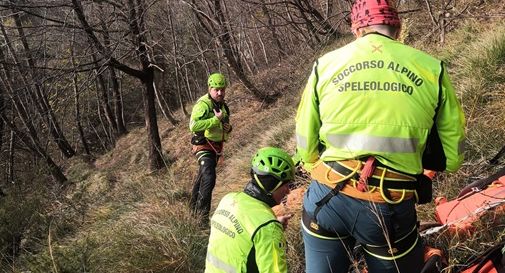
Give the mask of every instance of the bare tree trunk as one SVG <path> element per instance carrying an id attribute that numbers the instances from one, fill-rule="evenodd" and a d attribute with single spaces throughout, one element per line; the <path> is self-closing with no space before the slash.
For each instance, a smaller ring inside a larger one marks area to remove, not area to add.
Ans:
<path id="1" fill-rule="evenodd" d="M 180 68 L 178 62 L 176 65 L 175 72 L 177 76 L 176 77 L 176 82 L 178 98 L 179 103 L 183 113 L 185 117 L 189 117 L 190 115 L 187 110 L 186 110 L 184 101 L 182 97 L 182 89 L 183 89 L 180 83 L 180 76 L 179 78 L 180 72 Z"/>
<path id="2" fill-rule="evenodd" d="M 293 29 L 297 31 L 302 37 L 306 44 L 313 50 L 314 50 L 315 46 L 310 39 L 306 34 L 306 31 L 302 30 L 294 20 L 288 5 L 289 4 L 285 3 L 285 7 L 286 13 Z"/>
<path id="3" fill-rule="evenodd" d="M 0 119 L 0 157 L 2 154 L 3 141 L 4 133 L 4 123 L 3 119 Z M 4 90 L 0 89 L 0 115 L 4 114 L 6 112 L 4 102 L 4 96 L 3 91 Z M 5 196 L 5 194 L 1 187 L 0 188 L 0 196 Z M 10 181 L 9 178 L 10 177 L 7 177 L 7 181 Z M 7 162 L 9 162 L 8 164 L 9 166 L 10 161 Z M 7 175 L 9 174 L 7 171 Z"/>
<path id="4" fill-rule="evenodd" d="M 244 56 L 245 62 L 250 72 L 253 73 L 257 71 L 258 70 L 258 66 L 256 61 L 255 54 L 253 48 L 253 44 L 249 36 L 244 32 L 244 36 L 242 40 L 243 40 L 249 54 L 247 55 L 251 56 L 249 58 L 252 62 L 253 67 L 252 69 L 248 62 L 246 56 Z"/>
<path id="5" fill-rule="evenodd" d="M 186 64 L 184 67 L 185 78 L 186 86 L 186 88 L 187 96 L 190 102 L 194 101 L 194 96 L 192 91 L 191 90 L 191 86 L 189 80 L 188 69 Z"/>
<path id="6" fill-rule="evenodd" d="M 165 118 L 174 126 L 178 124 L 178 122 L 173 116 L 170 110 L 168 105 L 161 94 L 156 86 L 155 82 L 153 82 L 153 86 L 155 95 L 156 96 L 156 100 L 160 109 L 160 110 Z"/>
<path id="7" fill-rule="evenodd" d="M 193 80 L 193 81 L 196 87 L 196 90 L 201 90 L 203 89 L 207 90 L 206 85 L 204 86 L 206 87 L 202 87 L 200 84 L 200 82 L 194 79 Z M 197 69 L 193 63 L 192 68 L 193 74 L 196 74 L 197 70 Z M 194 94 L 192 101 L 195 101 L 196 100 L 198 96 L 195 96 Z M 197 92 L 199 91 L 195 91 Z M 195 93 L 197 94 L 199 93 Z"/>
<path id="8" fill-rule="evenodd" d="M 319 34 L 330 36 L 332 41 L 333 40 L 340 37 L 341 35 L 339 31 L 331 26 L 328 22 L 314 6 L 307 0 L 294 0 L 292 4 L 298 9 L 307 26 L 307 27 L 317 41 L 319 41 Z M 316 24 L 320 27 L 317 27 L 313 24 Z"/>
<path id="9" fill-rule="evenodd" d="M 7 175 L 8 175 L 7 180 L 8 182 L 13 184 L 15 183 L 14 170 L 14 135 L 15 137 L 14 131 L 11 130 L 9 144 L 9 161 Z M 2 121 L 3 123 L 3 118 Z"/>
<path id="10" fill-rule="evenodd" d="M 103 116 L 102 114 L 103 108 L 100 103 L 101 99 L 101 91 L 100 93 L 101 88 L 98 80 L 95 82 L 96 88 L 96 97 L 98 102 L 99 102 L 97 106 L 97 113 L 100 124 L 105 135 L 107 139 L 107 143 L 103 143 L 103 140 L 102 142 L 103 148 L 104 146 L 106 150 L 109 145 L 113 147 L 115 146 L 114 129 L 110 124 L 111 123 L 107 121 L 107 125 L 106 123 L 102 117 Z M 97 135 L 100 139 L 98 132 Z"/>
<path id="11" fill-rule="evenodd" d="M 83 128 L 81 122 L 80 108 L 79 97 L 79 92 L 77 82 L 77 77 L 75 73 L 74 74 L 73 79 L 74 93 L 75 115 L 76 127 L 77 127 L 80 139 L 86 154 L 90 156 L 90 150 L 87 142 L 85 136 Z"/>
<path id="12" fill-rule="evenodd" d="M 214 7 L 216 12 L 215 19 L 220 23 L 219 26 L 220 31 L 218 36 L 218 40 L 223 49 L 225 57 L 233 70 L 237 77 L 244 85 L 256 98 L 261 100 L 270 101 L 271 98 L 264 94 L 259 90 L 256 87 L 248 78 L 245 73 L 242 65 L 239 58 L 234 57 L 235 52 L 234 47 L 231 43 L 231 32 L 227 26 L 226 19 L 223 12 L 221 8 L 221 0 L 214 0 Z"/>
<path id="13" fill-rule="evenodd" d="M 245 73 L 238 54 L 235 47 L 232 43 L 231 31 L 221 5 L 221 0 L 208 0 L 213 2 L 214 13 L 211 18 L 209 15 L 203 15 L 196 2 L 196 0 L 191 0 L 191 4 L 192 10 L 201 25 L 208 33 L 214 37 L 216 37 L 227 61 L 229 65 L 239 80 L 257 99 L 264 100 L 268 102 L 272 101 L 273 98 L 260 91 L 248 78 Z M 210 2 L 206 3 L 210 6 Z M 204 22 L 210 22 L 207 24 Z"/>
<path id="14" fill-rule="evenodd" d="M 105 141 L 102 138 L 98 132 L 96 128 L 92 123 L 88 117 L 87 120 L 88 126 L 92 129 L 95 134 L 101 145 L 103 150 L 107 150 L 107 145 Z M 97 111 L 100 112 L 100 108 L 98 107 Z M 104 124 L 102 123 L 101 123 L 102 125 Z"/>
<path id="15" fill-rule="evenodd" d="M 4 128 L 4 124 L 3 120 L 0 119 L 0 155 L 1 153 L 3 144 Z M 6 112 L 5 107 L 3 90 L 0 89 L 0 114 L 4 113 Z"/>
<path id="16" fill-rule="evenodd" d="M 139 79 L 144 86 L 142 94 L 144 102 L 144 113 L 148 138 L 149 164 L 149 170 L 159 170 L 164 166 L 163 161 L 161 143 L 159 135 L 155 105 L 154 78 L 154 71 L 149 58 L 145 38 L 145 27 L 142 22 L 144 14 L 143 3 L 139 0 L 135 4 L 133 0 L 128 0 L 127 4 L 129 12 L 127 16 L 130 29 L 135 46 L 135 51 L 141 64 L 142 70 L 138 70 L 130 67 L 120 62 L 112 56 L 108 49 L 101 44 L 85 17 L 80 1 L 76 0 L 72 0 L 72 5 L 76 15 L 86 33 L 94 45 L 107 60 L 107 64 L 126 73 Z"/>
<path id="17" fill-rule="evenodd" d="M 90 151 L 85 136 L 83 128 L 81 122 L 80 108 L 79 97 L 79 90 L 78 85 L 77 72 L 74 71 L 72 79 L 74 94 L 75 120 L 80 139 L 86 154 L 90 156 Z M 73 67 L 76 67 L 76 63 L 74 54 L 75 36 L 75 30 L 72 34 L 72 42 L 70 46 L 71 63 Z"/>
<path id="18" fill-rule="evenodd" d="M 97 78 L 98 86 L 98 91 L 100 95 L 98 98 L 108 123 L 110 127 L 114 133 L 114 135 L 111 135 L 114 144 L 116 136 L 118 127 L 109 102 L 110 101 L 108 93 L 108 89 L 104 78 L 102 73 L 102 69 L 94 69 Z M 98 59 L 96 55 L 93 52 L 92 57 L 94 62 L 97 63 Z"/>
<path id="19" fill-rule="evenodd" d="M 143 81 L 144 87 L 143 91 L 145 115 L 146 125 L 146 129 L 148 134 L 149 150 L 150 165 L 150 169 L 153 170 L 161 169 L 163 165 L 161 142 L 158 129 L 156 112 L 155 101 L 154 78 L 154 72 L 151 67 L 151 73 L 149 73 Z"/>
<path id="20" fill-rule="evenodd" d="M 163 163 L 161 141 L 159 135 L 155 103 L 154 76 L 154 69 L 150 64 L 149 56 L 146 46 L 144 33 L 145 33 L 142 16 L 144 14 L 142 2 L 141 4 L 139 0 L 135 4 L 133 0 L 128 0 L 129 10 L 130 28 L 134 38 L 136 38 L 137 51 L 136 52 L 142 66 L 143 76 L 141 80 L 144 85 L 143 93 L 145 114 L 146 128 L 148 135 L 149 148 L 150 170 L 156 170 L 161 169 L 164 165 Z"/>
<path id="21" fill-rule="evenodd" d="M 185 106 L 182 97 L 182 92 L 180 82 L 180 66 L 179 62 L 177 58 L 178 54 L 178 47 L 176 38 L 175 29 L 173 24 L 172 13 L 172 9 L 169 5 L 169 14 L 168 18 L 172 35 L 172 46 L 173 58 L 174 66 L 176 81 L 176 91 L 178 95 L 178 99 L 183 113 L 185 117 L 190 116 L 185 108 Z"/>
<path id="22" fill-rule="evenodd" d="M 2 65 L 3 73 L 4 75 L 0 76 L 1 88 L 5 90 L 15 109 L 18 114 L 19 120 L 21 121 L 28 132 L 28 136 L 16 128 L 15 124 L 9 120 L 4 112 L 0 112 L 1 118 L 5 124 L 9 127 L 11 131 L 14 131 L 17 135 L 32 152 L 35 157 L 42 159 L 45 161 L 49 169 L 49 171 L 55 180 L 60 183 L 65 183 L 67 180 L 59 166 L 55 163 L 45 149 L 43 149 L 39 139 L 37 131 L 31 122 L 32 120 L 27 111 L 25 106 L 18 96 L 13 90 L 11 85 L 12 77 L 10 76 L 8 68 Z M 5 64 L 5 57 L 2 50 L 0 50 L 0 63 Z M 0 24 L 4 37 L 7 38 L 3 24 Z"/>
<path id="23" fill-rule="evenodd" d="M 193 39 L 199 51 L 200 61 L 205 65 L 206 71 L 210 71 L 210 67 L 208 62 L 206 58 L 205 59 L 203 53 L 204 55 L 205 50 L 203 49 L 200 35 L 198 35 L 198 31 L 192 29 L 191 32 Z"/>
<path id="24" fill-rule="evenodd" d="M 119 81 L 115 70 L 113 67 L 109 67 L 110 79 L 111 80 L 114 102 L 114 114 L 116 119 L 117 133 L 118 137 L 124 135 L 128 133 L 124 120 L 123 111 L 123 105 L 122 98 L 120 90 Z"/>
<path id="25" fill-rule="evenodd" d="M 267 20 L 267 26 L 270 32 L 271 32 L 272 38 L 274 42 L 278 49 L 278 55 L 279 59 L 280 59 L 286 55 L 285 50 L 280 41 L 279 37 L 278 37 L 276 29 L 273 24 L 273 20 L 268 10 L 266 5 L 265 0 L 261 0 L 261 6 L 263 14 L 266 16 Z"/>
<path id="26" fill-rule="evenodd" d="M 261 50 L 262 48 L 263 57 L 265 61 L 266 65 L 270 65 L 269 64 L 268 54 L 267 54 L 265 45 L 259 31 L 259 29 L 256 23 L 256 21 L 254 21 L 254 26 L 256 30 L 256 35 L 258 40 L 260 44 Z M 280 57 L 277 59 L 280 60 Z"/>
<path id="27" fill-rule="evenodd" d="M 167 117 L 171 114 L 166 112 L 169 110 L 165 111 L 165 107 L 162 102 L 165 102 L 162 99 L 160 92 L 156 86 L 156 84 L 154 84 L 154 93 L 156 96 L 156 101 L 158 102 L 158 106 L 160 109 L 162 115 L 167 119 L 170 119 Z"/>
<path id="28" fill-rule="evenodd" d="M 115 70 L 113 67 L 109 67 L 108 70 L 113 93 L 113 100 L 115 121 L 114 126 L 115 124 L 115 129 L 117 137 L 124 135 L 128 132 L 125 125 L 123 117 L 122 99 L 120 94 L 118 78 Z M 100 24 L 102 30 L 104 42 L 104 45 L 110 52 L 111 48 L 111 44 L 109 31 L 106 23 L 103 16 L 99 16 Z M 100 5 L 100 11 L 103 11 L 101 4 Z"/>
<path id="29" fill-rule="evenodd" d="M 5 114 L 2 114 L 1 117 L 3 120 L 25 145 L 32 151 L 33 155 L 45 161 L 51 174 L 56 181 L 62 184 L 66 182 L 67 179 L 60 168 L 52 159 L 49 155 L 42 147 L 38 138 L 37 133 L 35 129 L 28 120 L 29 118 L 26 111 L 25 106 L 14 96 L 10 93 L 9 95 L 18 114 L 20 119 L 25 127 L 28 131 L 28 136 L 15 127 L 14 123 L 10 122 Z M 2 78 L 2 83 L 4 88 L 6 88 L 6 83 Z"/>
<path id="30" fill-rule="evenodd" d="M 27 62 L 30 69 L 28 74 L 31 76 L 35 91 L 29 88 L 30 84 L 24 75 L 25 71 L 21 68 L 21 64 L 18 59 L 14 50 L 12 47 L 2 22 L 1 26 L 2 32 L 6 41 L 6 44 L 9 50 L 26 86 L 29 90 L 30 95 L 40 114 L 44 117 L 47 122 L 47 126 L 55 142 L 65 157 L 69 158 L 75 155 L 75 152 L 67 140 L 62 131 L 51 107 L 46 97 L 41 85 L 37 83 L 35 75 L 35 64 L 31 55 L 29 46 L 24 33 L 22 23 L 17 12 L 13 15 L 17 30 L 23 45 L 23 48 L 27 57 Z"/>

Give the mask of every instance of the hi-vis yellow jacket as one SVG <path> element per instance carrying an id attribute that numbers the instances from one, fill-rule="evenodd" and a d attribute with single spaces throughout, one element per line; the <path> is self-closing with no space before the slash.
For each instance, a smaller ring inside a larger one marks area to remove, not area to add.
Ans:
<path id="1" fill-rule="evenodd" d="M 254 272 L 269 273 L 287 273 L 286 253 L 286 243 L 282 225 L 277 220 L 271 208 L 265 203 L 254 198 L 243 192 L 234 192 L 226 195 L 220 202 L 211 219 L 211 229 L 207 253 L 205 273 L 250 273 Z"/>
<path id="2" fill-rule="evenodd" d="M 214 108 L 219 109 L 224 114 L 222 121 L 225 122 L 229 122 L 229 114 L 230 114 L 225 102 L 222 103 L 220 107 L 212 100 L 209 94 L 206 94 L 198 99 L 198 100 L 193 107 L 189 125 L 190 131 L 194 133 L 204 131 L 204 136 L 208 139 L 215 142 L 221 142 L 227 140 L 229 134 L 223 130 L 222 122 L 216 117 L 213 110 Z"/>
<path id="3" fill-rule="evenodd" d="M 442 62 L 420 51 L 377 33 L 371 33 L 341 48 L 324 55 L 316 61 L 303 93 L 296 118 L 297 153 L 308 172 L 318 159 L 329 161 L 350 159 L 373 155 L 384 165 L 409 174 L 420 174 L 423 168 L 453 171 L 457 170 L 463 161 L 464 125 L 464 116 L 461 108 Z"/>

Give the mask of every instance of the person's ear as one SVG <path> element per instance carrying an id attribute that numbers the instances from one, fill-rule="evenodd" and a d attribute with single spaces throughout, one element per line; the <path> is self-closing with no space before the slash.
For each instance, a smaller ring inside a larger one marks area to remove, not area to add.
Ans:
<path id="1" fill-rule="evenodd" d="M 353 29 L 352 32 L 354 34 L 355 38 L 359 38 L 361 36 L 360 33 L 360 29 Z"/>
<path id="2" fill-rule="evenodd" d="M 359 28 L 353 31 L 353 32 L 356 38 L 359 38 L 363 36 L 366 32 L 364 28 Z"/>

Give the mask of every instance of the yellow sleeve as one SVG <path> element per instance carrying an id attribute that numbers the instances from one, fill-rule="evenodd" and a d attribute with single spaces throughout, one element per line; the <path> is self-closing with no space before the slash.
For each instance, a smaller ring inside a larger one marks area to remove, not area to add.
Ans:
<path id="1" fill-rule="evenodd" d="M 256 264 L 258 268 L 258 272 L 267 273 L 288 273 L 287 266 L 286 252 L 287 244 L 284 235 L 282 226 L 278 221 L 274 221 L 260 228 L 256 233 L 253 239 L 254 243 Z"/>
<path id="2" fill-rule="evenodd" d="M 319 130 L 321 126 L 317 88 L 318 78 L 317 66 L 318 62 L 316 61 L 301 98 L 296 117 L 296 130 L 297 150 L 297 154 L 300 158 L 304 168 L 305 169 L 310 172 L 314 164 L 319 158 L 318 148 L 319 142 Z"/>
<path id="3" fill-rule="evenodd" d="M 444 69 L 442 76 L 442 98 L 436 121 L 436 125 L 446 159 L 446 170 L 452 172 L 458 170 L 462 163 L 464 158 L 464 148 L 465 134 L 464 130 L 465 124 L 465 118 L 462 109 L 449 78 L 447 71 Z"/>

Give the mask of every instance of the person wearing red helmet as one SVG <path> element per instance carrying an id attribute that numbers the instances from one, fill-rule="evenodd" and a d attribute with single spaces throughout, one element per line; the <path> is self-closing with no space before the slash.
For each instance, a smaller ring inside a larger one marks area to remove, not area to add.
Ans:
<path id="1" fill-rule="evenodd" d="M 302 95 L 296 118 L 297 153 L 304 169 L 310 173 L 312 181 L 304 195 L 302 225 L 307 273 L 345 273 L 349 271 L 354 245 L 361 245 L 369 273 L 399 272 L 404 273 L 419 273 L 423 266 L 423 245 L 416 227 L 417 219 L 415 204 L 431 202 L 431 182 L 423 173 L 423 169 L 438 171 L 455 171 L 462 165 L 464 145 L 464 116 L 443 63 L 432 56 L 396 41 L 400 34 L 401 21 L 395 8 L 386 0 L 357 0 L 353 5 L 351 13 L 352 31 L 358 39 L 317 59 Z"/>

